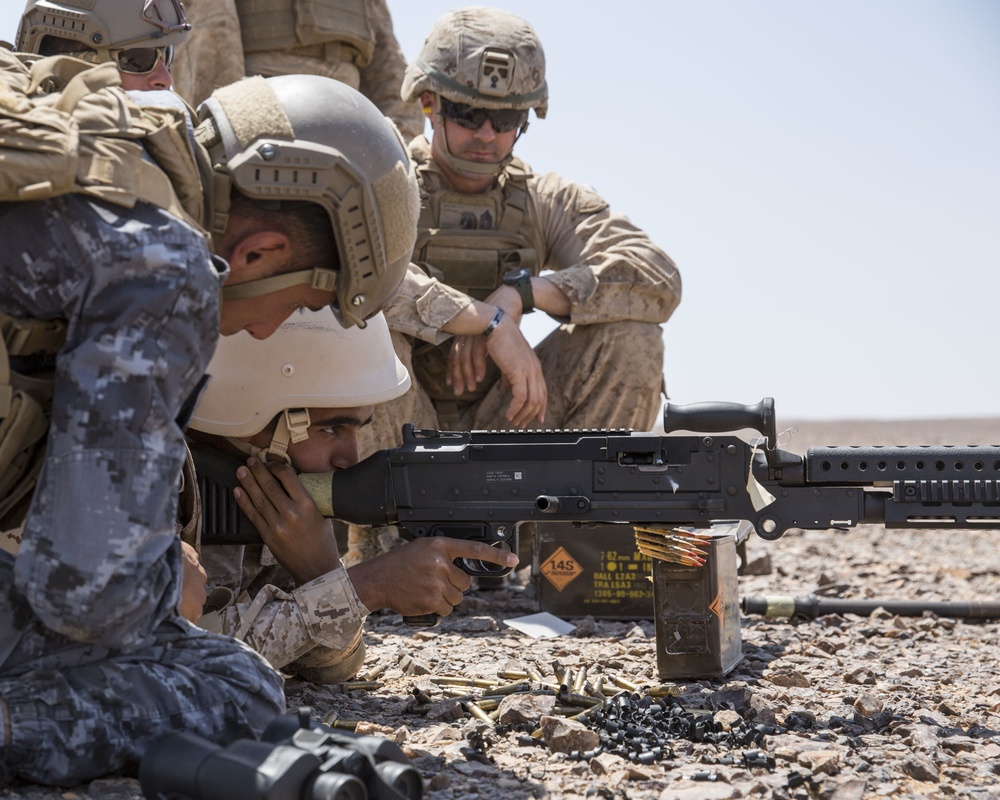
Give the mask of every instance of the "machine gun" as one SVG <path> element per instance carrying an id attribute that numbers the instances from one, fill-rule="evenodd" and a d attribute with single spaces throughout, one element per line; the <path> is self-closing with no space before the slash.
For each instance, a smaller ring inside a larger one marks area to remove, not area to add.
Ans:
<path id="1" fill-rule="evenodd" d="M 403 427 L 403 445 L 376 453 L 354 467 L 331 473 L 300 476 L 324 513 L 352 523 L 376 526 L 397 525 L 410 537 L 445 536 L 478 540 L 517 551 L 518 526 L 531 520 L 706 528 L 716 521 L 746 520 L 763 540 L 776 540 L 790 529 L 847 529 L 866 522 L 893 528 L 954 529 L 1000 529 L 1000 446 L 833 446 L 809 448 L 805 456 L 778 449 L 773 398 L 751 406 L 718 402 L 664 406 L 664 435 L 613 430 L 585 431 L 450 432 Z M 242 514 L 215 507 L 232 493 L 209 489 L 204 542 L 260 541 Z M 490 563 L 461 563 L 470 575 L 498 576 L 510 571 Z M 754 443 L 734 434 L 749 428 L 762 436 Z M 218 479 L 235 486 L 234 469 Z M 223 539 L 219 535 L 223 527 L 233 528 Z M 225 524 L 211 519 L 228 515 Z M 671 435 L 684 430 L 695 435 Z"/>
<path id="2" fill-rule="evenodd" d="M 699 435 L 662 435 L 615 431 L 437 432 L 404 427 L 404 443 L 327 477 L 303 476 L 307 485 L 329 486 L 330 510 L 346 521 L 372 525 L 396 524 L 412 536 L 443 535 L 477 539 L 516 550 L 519 523 L 550 520 L 668 526 L 708 527 L 713 521 L 748 520 L 761 538 L 774 541 L 790 529 L 846 529 L 861 523 L 877 523 L 889 528 L 1000 528 L 1000 446 L 834 446 L 810 448 L 805 456 L 777 449 L 773 399 L 767 398 L 752 407 L 729 403 L 665 404 L 663 419 L 665 433 L 692 431 Z M 753 429 L 764 438 L 757 445 L 734 435 L 712 434 Z M 497 566 L 465 565 L 473 574 L 496 574 Z"/>
<path id="3" fill-rule="evenodd" d="M 845 530 L 867 522 L 900 529 L 1000 529 L 1000 446 L 831 446 L 810 448 L 804 456 L 778 449 L 773 399 L 750 406 L 729 403 L 665 404 L 662 434 L 607 430 L 595 431 L 444 432 L 404 426 L 402 446 L 376 453 L 356 466 L 332 473 L 299 476 L 325 515 L 372 526 L 396 525 L 408 536 L 446 536 L 479 540 L 517 551 L 519 527 L 528 522 L 565 521 L 581 529 L 606 523 L 649 529 L 709 528 L 716 522 L 745 521 L 765 540 L 776 540 L 790 529 Z M 734 553 L 732 559 L 715 559 L 709 570 L 685 569 L 732 600 L 718 617 L 705 597 L 683 613 L 669 601 L 657 602 L 657 637 L 671 644 L 657 647 L 660 679 L 725 674 L 741 658 Z M 259 536 L 231 500 L 236 466 L 215 473 L 226 489 L 208 487 L 203 541 L 219 543 L 216 531 L 226 531 L 226 541 L 259 541 Z M 458 564 L 473 576 L 501 576 L 508 570 L 488 563 L 463 560 Z M 693 576 L 660 569 L 664 589 Z M 761 437 L 747 440 L 737 433 L 754 430 Z M 410 624 L 434 624 L 425 617 Z"/>

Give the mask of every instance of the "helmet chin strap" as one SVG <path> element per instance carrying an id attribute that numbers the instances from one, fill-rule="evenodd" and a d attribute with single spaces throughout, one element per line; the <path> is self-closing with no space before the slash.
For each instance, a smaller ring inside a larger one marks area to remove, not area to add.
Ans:
<path id="1" fill-rule="evenodd" d="M 284 460 L 288 466 L 292 466 L 291 459 L 287 451 L 290 444 L 308 439 L 308 429 L 311 423 L 308 409 L 286 409 L 279 417 L 278 423 L 267 448 L 259 448 L 241 439 L 226 437 L 229 442 L 242 452 L 252 456 L 264 463 L 268 461 L 268 455 L 274 455 Z"/>
<path id="2" fill-rule="evenodd" d="M 453 155 L 448 141 L 444 117 L 441 110 L 440 96 L 435 93 L 433 103 L 433 127 L 435 136 L 441 135 L 444 146 L 440 151 L 441 158 L 452 170 L 477 175 L 483 175 L 498 176 L 513 159 L 513 147 L 528 125 L 526 124 L 519 130 L 509 153 L 498 162 L 482 162 L 459 158 Z"/>

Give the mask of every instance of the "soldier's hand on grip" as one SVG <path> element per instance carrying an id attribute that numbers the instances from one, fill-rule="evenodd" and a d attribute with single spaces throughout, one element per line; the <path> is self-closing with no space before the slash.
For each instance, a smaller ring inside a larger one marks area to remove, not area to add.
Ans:
<path id="1" fill-rule="evenodd" d="M 455 563 L 464 560 L 487 562 L 508 569 L 516 566 L 519 560 L 514 553 L 482 542 L 435 536 L 414 540 L 379 557 L 350 567 L 349 574 L 361 600 L 370 609 L 389 608 L 407 617 L 426 615 L 448 616 L 461 601 L 463 594 L 471 585 L 471 577 Z"/>

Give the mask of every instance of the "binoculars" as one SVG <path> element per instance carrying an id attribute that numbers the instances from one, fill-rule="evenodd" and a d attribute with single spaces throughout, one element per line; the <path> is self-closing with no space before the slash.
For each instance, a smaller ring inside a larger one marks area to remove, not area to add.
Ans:
<path id="1" fill-rule="evenodd" d="M 264 731 L 260 740 L 240 739 L 223 748 L 193 734 L 178 732 L 167 733 L 153 740 L 144 753 L 139 770 L 140 785 L 147 800 L 421 800 L 423 793 L 422 777 L 395 743 L 383 738 L 334 729 L 309 719 L 307 709 L 297 715 L 278 716 Z"/>

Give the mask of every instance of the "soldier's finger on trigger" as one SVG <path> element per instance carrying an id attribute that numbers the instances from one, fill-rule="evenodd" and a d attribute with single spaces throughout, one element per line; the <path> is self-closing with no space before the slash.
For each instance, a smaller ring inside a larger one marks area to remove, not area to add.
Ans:
<path id="1" fill-rule="evenodd" d="M 510 564 L 510 559 L 514 559 L 514 563 L 516 563 L 516 557 L 508 550 L 501 547 L 494 547 L 485 543 L 472 541 L 467 543 L 472 545 L 470 552 L 466 557 L 492 563 L 503 566 Z"/>

